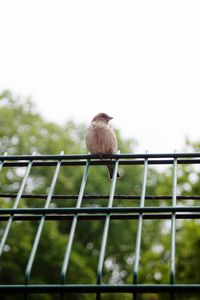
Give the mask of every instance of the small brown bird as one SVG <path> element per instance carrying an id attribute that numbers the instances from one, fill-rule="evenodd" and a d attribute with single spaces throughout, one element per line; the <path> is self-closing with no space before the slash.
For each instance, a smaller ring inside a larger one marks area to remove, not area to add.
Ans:
<path id="1" fill-rule="evenodd" d="M 91 154 L 115 154 L 117 151 L 117 141 L 115 133 L 112 129 L 113 128 L 109 127 L 108 122 L 114 117 L 111 117 L 104 113 L 98 113 L 93 119 L 87 131 L 86 136 L 86 144 L 88 149 Z M 109 176 L 111 180 L 113 176 L 114 167 L 113 165 L 108 163 L 107 168 L 108 166 Z M 117 173 L 117 177 L 120 177 L 119 173 Z"/>

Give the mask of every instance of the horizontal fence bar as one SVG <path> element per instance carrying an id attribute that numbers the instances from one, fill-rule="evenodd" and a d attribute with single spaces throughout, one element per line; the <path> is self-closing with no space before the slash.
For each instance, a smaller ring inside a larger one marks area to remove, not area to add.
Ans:
<path id="1" fill-rule="evenodd" d="M 146 195 L 144 200 L 170 200 L 172 199 L 172 195 Z M 56 194 L 52 196 L 52 199 L 61 200 L 61 199 L 70 200 L 77 200 L 78 196 L 79 195 L 72 195 Z M 140 200 L 141 196 L 139 195 L 114 195 L 114 199 L 123 200 Z M 46 194 L 24 194 L 20 197 L 22 198 L 39 199 L 46 199 L 48 195 Z M 96 199 L 100 200 L 104 200 L 109 198 L 109 195 L 94 195 L 90 194 L 92 195 L 83 195 L 83 199 L 85 200 Z M 182 195 L 184 196 L 177 196 L 176 199 L 179 200 L 200 200 L 200 196 L 196 195 L 192 195 L 188 196 L 186 195 Z M 0 193 L 0 198 L 14 198 L 18 195 L 16 194 L 4 193 Z"/>
<path id="2" fill-rule="evenodd" d="M 118 214 L 111 214 L 110 217 L 113 220 L 137 220 L 139 216 L 139 214 L 138 213 L 132 214 L 131 213 L 127 214 L 120 214 L 116 213 Z M 42 215 L 38 214 L 40 215 L 14 215 L 13 217 L 13 221 L 38 221 L 40 220 Z M 84 220 L 90 220 L 88 221 L 97 220 L 105 220 L 106 216 L 106 214 L 81 214 L 83 215 L 78 215 L 79 221 Z M 67 220 L 71 221 L 74 217 L 74 215 L 62 214 L 53 214 L 52 215 L 48 215 L 44 218 L 50 221 L 59 220 L 57 221 Z M 165 220 L 171 219 L 171 214 L 156 214 L 158 213 L 153 214 L 147 213 L 149 214 L 143 214 L 143 219 L 152 220 L 158 220 L 167 219 Z M 200 213 L 189 213 L 187 214 L 183 213 L 179 213 L 181 214 L 176 214 L 176 219 L 199 219 L 200 217 Z M 10 216 L 0 216 L 0 221 L 7 221 L 9 217 Z"/>
<path id="3" fill-rule="evenodd" d="M 29 161 L 22 161 L 18 160 L 20 161 L 8 162 L 7 161 L 2 165 L 3 169 L 5 167 L 23 167 L 27 166 Z M 171 159 L 167 159 L 163 160 L 159 159 L 156 160 L 154 159 L 150 160 L 149 161 L 149 165 L 173 165 L 173 160 Z M 143 165 L 144 161 L 143 159 L 138 160 L 134 159 L 126 160 L 128 159 L 124 160 L 119 160 L 119 165 Z M 66 166 L 84 166 L 86 162 L 86 160 L 79 160 L 75 161 L 63 161 L 61 165 L 61 167 Z M 51 166 L 56 166 L 56 161 L 36 161 L 32 163 L 34 167 Z M 176 162 L 179 164 L 200 164 L 200 159 L 191 159 L 187 158 L 189 159 L 180 159 Z M 90 164 L 91 166 L 102 165 L 107 165 L 107 161 L 100 159 L 98 160 L 91 160 Z M 108 163 L 110 164 L 114 164 L 114 160 Z"/>
<path id="4" fill-rule="evenodd" d="M 164 207 L 114 207 L 110 208 L 106 207 L 91 207 L 73 208 L 75 207 L 65 208 L 20 208 L 16 209 L 4 208 L 0 210 L 0 215 L 9 214 L 55 214 L 53 213 L 61 214 L 65 213 L 66 214 L 77 214 L 86 213 L 90 214 L 99 213 L 104 213 L 108 214 L 113 213 L 142 213 L 155 212 L 159 213 L 166 212 L 200 212 L 200 206 L 184 206 L 186 207 L 181 206 L 177 207 L 168 206 Z"/>
<path id="5" fill-rule="evenodd" d="M 62 293 L 60 292 L 69 293 L 99 293 L 97 292 L 106 293 L 131 293 L 135 292 L 144 293 L 169 293 L 173 291 L 175 293 L 200 293 L 200 284 L 176 284 L 172 285 L 168 284 L 139 284 L 135 285 L 131 284 L 120 284 L 116 285 L 104 284 L 98 285 L 100 284 L 86 284 L 82 285 L 76 284 L 57 284 L 35 285 L 29 284 L 31 285 L 0 285 L 0 293 L 7 293 L 5 292 L 14 293 Z"/>
<path id="6" fill-rule="evenodd" d="M 27 160 L 60 160 L 60 159 L 64 160 L 75 159 L 75 160 L 80 159 L 91 159 L 102 158 L 102 155 L 94 154 L 62 154 L 58 155 L 7 155 L 0 155 L 0 161 L 4 161 Z M 190 158 L 199 157 L 200 159 L 200 152 L 184 153 L 180 152 L 180 153 L 176 152 L 178 153 L 149 153 L 139 154 L 127 153 L 121 154 L 103 155 L 103 158 L 124 159 L 139 159 L 164 158 Z"/>

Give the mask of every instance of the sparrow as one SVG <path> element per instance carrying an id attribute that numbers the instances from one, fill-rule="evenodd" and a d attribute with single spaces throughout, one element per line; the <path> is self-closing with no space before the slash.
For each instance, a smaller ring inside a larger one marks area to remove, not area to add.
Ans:
<path id="1" fill-rule="evenodd" d="M 86 144 L 88 151 L 92 154 L 101 154 L 99 155 L 108 154 L 113 154 L 117 153 L 118 145 L 117 146 L 117 141 L 115 133 L 112 128 L 108 125 L 109 121 L 113 119 L 113 117 L 111 117 L 104 113 L 99 113 L 93 118 L 89 127 L 87 130 L 86 135 Z M 108 163 L 107 166 L 109 174 L 109 178 L 112 179 L 113 175 L 114 167 L 114 165 Z M 120 177 L 119 173 L 117 173 L 117 177 Z"/>

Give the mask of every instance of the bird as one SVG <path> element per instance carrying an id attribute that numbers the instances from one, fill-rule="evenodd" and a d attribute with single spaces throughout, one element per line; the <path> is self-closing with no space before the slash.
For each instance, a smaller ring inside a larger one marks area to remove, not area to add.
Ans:
<path id="1" fill-rule="evenodd" d="M 105 154 L 113 154 L 117 153 L 118 147 L 117 139 L 114 130 L 108 125 L 109 121 L 113 119 L 114 118 L 110 116 L 105 113 L 97 113 L 92 120 L 90 125 L 87 130 L 85 140 L 86 140 L 86 144 L 88 151 L 92 154 L 100 154 L 101 156 Z M 113 177 L 114 165 L 108 162 L 107 166 L 109 174 L 109 178 L 112 179 Z M 121 177 L 119 173 L 117 173 L 117 177 Z"/>

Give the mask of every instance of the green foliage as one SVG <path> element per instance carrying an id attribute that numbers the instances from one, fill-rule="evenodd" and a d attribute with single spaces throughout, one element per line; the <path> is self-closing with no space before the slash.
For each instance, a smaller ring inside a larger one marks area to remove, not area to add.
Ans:
<path id="1" fill-rule="evenodd" d="M 42 154 L 56 154 L 63 150 L 67 153 L 81 153 L 82 151 L 81 145 L 78 143 L 83 132 L 83 125 L 76 126 L 72 121 L 67 122 L 64 126 L 60 126 L 54 123 L 45 121 L 36 110 L 30 99 L 23 99 L 12 94 L 7 90 L 0 95 L 0 148 L 2 152 L 7 152 L 10 154 L 31 154 L 35 152 Z"/>
<path id="2" fill-rule="evenodd" d="M 87 153 L 84 143 L 85 125 L 69 121 L 62 126 L 45 120 L 37 111 L 30 99 L 26 99 L 14 95 L 9 91 L 5 91 L 0 94 L 0 145 L 1 153 L 8 152 L 8 154 L 31 154 L 35 152 L 41 154 L 58 154 L 62 149 L 66 153 Z M 170 220 L 146 220 L 143 222 L 141 256 L 138 279 L 140 283 L 169 283 L 170 233 Z M 111 220 L 104 266 L 103 283 L 133 283 L 133 266 L 135 258 L 135 247 L 137 231 L 137 220 Z M 71 221 L 65 220 L 63 221 L 46 221 L 43 230 L 31 276 L 31 283 L 59 283 L 61 269 L 71 226 Z M 74 239 L 66 283 L 95 283 L 99 252 L 104 225 L 104 219 L 94 221 L 79 221 Z M 0 284 L 24 284 L 24 273 L 39 223 L 31 221 L 13 221 L 0 262 Z M 199 255 L 200 237 L 200 230 L 199 221 L 179 221 L 177 223 L 176 257 L 177 283 L 199 283 L 200 279 L 198 269 L 200 265 Z M 141 195 L 143 166 L 120 166 L 121 177 L 116 186 L 116 195 Z M 74 167 L 62 166 L 59 174 L 54 193 L 65 195 L 78 195 L 84 167 Z M 172 195 L 172 167 L 160 171 L 151 166 L 148 171 L 147 186 L 146 194 L 165 195 Z M 32 169 L 26 185 L 25 193 L 38 194 L 47 194 L 53 177 L 54 167 L 38 167 Z M 105 166 L 90 166 L 85 194 L 95 195 L 102 194 L 109 195 L 110 183 Z M 196 167 L 185 166 L 178 169 L 178 190 L 180 195 L 200 195 L 199 176 Z M 25 167 L 7 168 L 1 170 L 0 193 L 17 193 L 25 172 Z M 118 130 L 116 130 L 121 153 L 132 152 L 136 144 L 134 140 L 124 139 Z M 27 197 L 20 200 L 19 207 L 44 207 L 44 199 L 31 199 Z M 52 199 L 51 206 L 56 207 L 68 207 L 75 206 L 77 200 Z M 88 200 L 84 198 L 82 206 L 106 206 L 108 200 L 96 199 Z M 132 200 L 114 199 L 114 206 L 139 206 L 139 200 Z M 12 207 L 15 197 L 0 197 L 0 207 Z M 171 201 L 146 200 L 145 206 L 171 205 Z M 105 294 L 102 299 L 120 299 L 127 300 L 132 299 L 132 295 L 113 295 Z M 151 295 L 147 294 L 139 297 L 144 300 L 155 299 L 168 299 L 169 295 Z M 95 299 L 95 295 L 68 295 L 70 300 L 79 299 L 87 300 Z M 56 295 L 46 295 L 31 295 L 31 299 L 47 300 L 56 299 Z M 2 235 L 7 221 L 0 222 L 0 235 Z M 190 205 L 197 205 L 196 201 L 188 200 L 183 204 Z M 1 300 L 11 299 L 9 295 L 2 295 Z M 186 299 L 184 295 L 177 295 L 177 299 Z M 14 299 L 22 299 L 23 295 L 16 295 Z M 195 144 L 194 149 L 199 151 L 200 145 Z M 193 295 L 188 299 L 197 300 L 197 296 Z M 194 147 L 188 142 L 187 147 Z"/>

